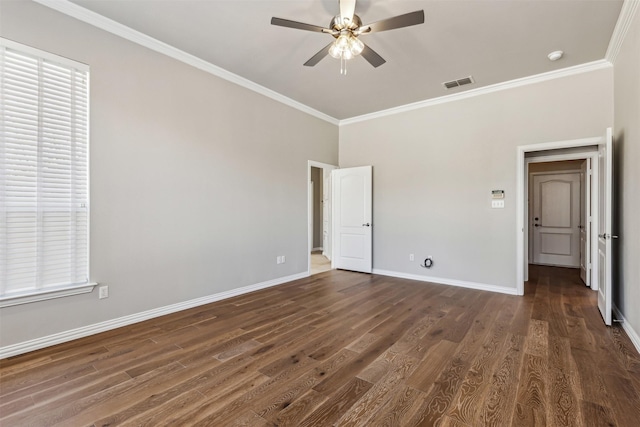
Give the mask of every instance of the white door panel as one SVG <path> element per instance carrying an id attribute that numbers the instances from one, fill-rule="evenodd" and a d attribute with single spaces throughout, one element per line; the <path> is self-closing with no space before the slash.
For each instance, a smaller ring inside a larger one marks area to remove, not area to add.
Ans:
<path id="1" fill-rule="evenodd" d="M 599 145 L 598 162 L 598 179 L 599 183 L 598 198 L 599 211 L 598 226 L 598 275 L 599 279 L 598 288 L 598 307 L 604 320 L 606 325 L 611 325 L 612 297 L 612 273 L 611 269 L 612 261 L 612 238 L 617 237 L 612 235 L 612 192 L 613 180 L 612 159 L 613 155 L 612 150 L 612 131 L 609 127 L 606 132 L 604 143 Z"/>
<path id="2" fill-rule="evenodd" d="M 555 174 L 537 174 L 533 176 L 533 263 L 573 267 L 580 267 L 580 173 L 557 173 Z"/>
<path id="3" fill-rule="evenodd" d="M 371 273 L 372 266 L 372 166 L 341 169 L 332 171 L 333 226 L 334 235 L 333 242 L 333 248 L 332 267 L 343 269 Z"/>
<path id="4" fill-rule="evenodd" d="M 581 180 L 580 225 L 580 276 L 586 286 L 591 286 L 591 243 L 591 225 L 592 221 L 591 208 L 591 159 L 589 158 L 583 162 L 581 169 Z"/>

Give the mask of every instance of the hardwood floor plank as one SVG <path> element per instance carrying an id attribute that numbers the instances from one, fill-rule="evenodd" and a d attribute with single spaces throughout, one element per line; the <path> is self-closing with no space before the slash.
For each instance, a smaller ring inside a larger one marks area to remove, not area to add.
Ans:
<path id="1" fill-rule="evenodd" d="M 550 407 L 550 422 L 555 425 L 560 426 L 582 426 L 582 415 L 578 397 L 572 387 L 569 375 L 557 370 L 550 370 L 550 399 L 552 403 Z"/>
<path id="2" fill-rule="evenodd" d="M 123 403 L 120 397 L 123 393 L 134 390 L 138 387 L 145 387 L 150 383 L 157 382 L 158 378 L 185 368 L 177 364 L 173 364 L 144 375 L 137 380 L 131 379 L 89 395 L 79 396 L 71 402 L 64 404 L 55 401 L 51 401 L 39 407 L 39 411 L 23 412 L 2 421 L 8 425 L 45 425 L 49 426 L 61 423 L 65 423 L 69 425 L 88 424 L 94 421 L 102 413 L 109 413 Z M 72 420 L 80 414 L 90 412 L 87 421 Z"/>
<path id="3" fill-rule="evenodd" d="M 25 373 L 18 372 L 5 376 L 0 383 L 0 397 L 15 393 L 20 390 L 38 384 L 46 383 L 66 375 L 72 376 L 80 369 L 87 369 L 81 364 L 94 358 L 96 354 L 105 354 L 109 352 L 105 347 L 95 350 L 91 350 L 85 353 L 82 353 L 75 356 L 57 361 L 53 361 L 46 365 L 41 365 L 32 369 Z"/>
<path id="4" fill-rule="evenodd" d="M 4 401 L 0 406 L 0 416 L 3 418 L 25 410 L 31 407 L 35 407 L 35 402 L 31 396 L 25 396 L 25 397 L 8 401 Z"/>
<path id="5" fill-rule="evenodd" d="M 298 424 L 299 427 L 304 427 L 327 426 L 331 425 L 339 418 L 372 387 L 372 384 L 356 377 L 354 377 L 334 393 L 332 393 L 331 397 L 324 403 Z"/>
<path id="6" fill-rule="evenodd" d="M 233 427 L 268 427 L 273 425 L 264 419 L 254 412 L 249 410 L 239 415 L 233 422 L 230 426 Z"/>
<path id="7" fill-rule="evenodd" d="M 529 354 L 525 354 L 522 366 L 517 396 L 517 401 L 526 406 L 533 408 L 540 408 L 544 411 L 548 397 L 549 390 L 548 375 L 548 366 L 546 358 Z"/>
<path id="8" fill-rule="evenodd" d="M 583 318 L 571 317 L 567 317 L 565 322 L 568 333 L 568 335 L 572 347 L 594 352 L 596 351 L 596 342 L 592 335 L 589 331 Z"/>
<path id="9" fill-rule="evenodd" d="M 292 403 L 285 406 L 283 403 L 283 408 L 277 415 L 273 421 L 277 426 L 284 427 L 296 427 L 300 421 L 308 416 L 312 412 L 314 411 L 327 400 L 326 396 L 310 388 L 306 393 L 301 396 Z"/>
<path id="10" fill-rule="evenodd" d="M 526 336 L 524 352 L 528 354 L 546 359 L 548 355 L 548 346 L 549 326 L 548 322 L 533 319 L 529 324 L 529 328 Z"/>
<path id="11" fill-rule="evenodd" d="M 556 369 L 560 370 L 565 369 L 570 365 L 572 356 L 570 340 L 568 338 L 553 336 L 548 336 L 548 365 L 550 369 Z"/>
<path id="12" fill-rule="evenodd" d="M 518 383 L 518 375 L 522 360 L 523 355 L 522 351 L 524 343 L 524 337 L 516 335 L 508 334 L 506 343 L 504 356 L 491 380 L 491 385 L 489 389 L 483 406 L 479 414 L 479 424 L 486 425 L 509 425 L 515 404 L 515 394 Z"/>
<path id="13" fill-rule="evenodd" d="M 604 384 L 603 373 L 596 368 L 597 364 L 595 355 L 593 353 L 583 350 L 572 348 L 570 353 L 575 361 L 578 368 L 578 373 L 580 384 L 580 391 L 582 395 L 582 399 L 605 406 L 606 406 L 609 399 L 608 393 Z M 557 370 L 554 371 L 567 372 L 565 369 Z"/>
<path id="14" fill-rule="evenodd" d="M 610 328 L 610 334 L 613 340 L 616 349 L 616 353 L 621 361 L 624 369 L 630 372 L 640 374 L 640 356 L 633 345 L 633 344 L 620 325 L 615 325 Z"/>
<path id="15" fill-rule="evenodd" d="M 512 419 L 511 425 L 516 426 L 528 426 L 532 427 L 549 425 L 544 408 L 537 407 L 533 408 L 520 402 L 516 402 Z"/>
<path id="16" fill-rule="evenodd" d="M 597 307 L 597 295 L 581 283 L 577 270 L 532 266 L 523 297 L 446 286 L 389 277 L 335 270 L 213 303 L 0 361 L 0 425 L 5 426 L 235 426 L 373 426 L 408 427 L 416 425 L 461 427 L 496 426 L 598 426 L 637 427 L 640 423 L 640 356 L 620 326 L 605 327 Z"/>
<path id="17" fill-rule="evenodd" d="M 581 401 L 581 407 L 583 418 L 583 425 L 588 426 L 592 426 L 613 427 L 617 425 L 614 419 L 611 409 L 588 401 Z"/>
<path id="18" fill-rule="evenodd" d="M 339 369 L 354 358 L 357 355 L 349 350 L 343 349 L 328 360 L 309 370 L 302 376 L 290 385 L 282 388 L 283 391 L 278 395 L 272 394 L 272 398 L 261 401 L 254 401 L 250 404 L 258 414 L 267 420 L 277 422 L 280 413 L 294 404 L 305 394 L 315 390 L 310 389 L 314 386 L 329 374 Z M 321 400 L 326 400 L 326 397 Z"/>
<path id="19" fill-rule="evenodd" d="M 204 401 L 176 419 L 172 424 L 177 426 L 212 425 L 224 425 L 211 420 L 215 420 L 223 415 L 220 411 L 225 407 L 242 398 L 247 393 L 252 392 L 266 383 L 270 379 L 260 373 L 250 372 L 240 377 L 237 377 L 223 388 L 208 388 L 209 393 Z M 235 412 L 231 412 L 227 414 L 232 421 L 244 407 Z"/>
<path id="20" fill-rule="evenodd" d="M 397 354 L 392 358 L 390 368 L 385 375 L 381 378 L 338 420 L 337 424 L 344 427 L 362 425 L 370 425 L 369 421 L 380 408 L 392 398 L 392 394 L 403 387 L 403 383 L 415 368 L 417 360 L 405 355 Z"/>
<path id="21" fill-rule="evenodd" d="M 487 335 L 478 354 L 473 361 L 448 412 L 447 416 L 453 420 L 463 424 L 473 425 L 479 410 L 490 385 L 490 376 L 496 369 L 506 343 L 506 331 L 508 330 L 510 317 L 506 317 L 499 313 L 496 321 Z"/>
<path id="22" fill-rule="evenodd" d="M 406 385 L 425 392 L 429 391 L 444 368 L 449 360 L 455 353 L 457 346 L 456 344 L 445 340 L 441 340 L 430 347 L 428 351 L 417 368 L 408 380 Z"/>
<path id="23" fill-rule="evenodd" d="M 169 400 L 164 404 L 148 410 L 121 423 L 122 426 L 150 427 L 154 427 L 162 425 L 177 425 L 175 420 L 202 404 L 206 401 L 207 397 L 197 391 L 193 390 L 179 395 L 176 398 Z"/>

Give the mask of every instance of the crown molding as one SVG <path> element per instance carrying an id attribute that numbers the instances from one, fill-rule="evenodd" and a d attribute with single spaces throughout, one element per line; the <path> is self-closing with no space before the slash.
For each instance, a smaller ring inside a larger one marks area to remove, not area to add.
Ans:
<path id="1" fill-rule="evenodd" d="M 605 55 L 605 59 L 614 64 L 625 38 L 640 4 L 640 0 L 624 0 L 620 14 L 617 21 Z"/>
<path id="2" fill-rule="evenodd" d="M 339 120 L 249 80 L 133 29 L 66 0 L 33 0 L 38 3 L 130 41 L 187 64 L 291 107 L 332 124 L 342 126 L 450 102 L 564 77 L 612 67 L 613 63 L 638 8 L 639 0 L 625 0 L 617 23 L 604 59 L 544 73 L 495 84 L 450 95 L 425 100 L 346 119 Z"/>
<path id="3" fill-rule="evenodd" d="M 610 62 L 602 58 L 602 60 L 595 61 L 561 69 L 490 85 L 450 95 L 429 99 L 384 110 L 347 119 L 340 120 L 340 126 L 361 122 L 406 112 L 437 105 L 469 98 L 500 91 L 524 86 L 588 72 L 610 68 L 614 65 Z"/>
<path id="4" fill-rule="evenodd" d="M 210 63 L 170 45 L 80 6 L 65 0 L 34 0 L 35 2 L 103 30 L 167 56 L 240 86 L 265 96 L 269 98 L 315 117 L 335 125 L 339 125 L 339 120 L 292 99 Z"/>

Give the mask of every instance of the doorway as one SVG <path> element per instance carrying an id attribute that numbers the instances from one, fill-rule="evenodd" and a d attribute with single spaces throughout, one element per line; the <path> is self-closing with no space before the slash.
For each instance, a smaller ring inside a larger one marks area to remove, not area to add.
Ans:
<path id="1" fill-rule="evenodd" d="M 581 172 L 582 165 L 588 161 L 583 160 L 529 163 L 529 216 L 530 220 L 529 227 L 530 244 L 529 259 L 529 264 L 546 265 L 573 268 L 579 268 L 581 264 L 581 257 L 586 249 L 582 246 L 589 243 L 581 239 L 581 231 L 585 229 L 590 231 L 590 224 L 583 224 L 582 212 L 590 208 L 583 206 L 582 188 L 586 187 L 585 177 Z"/>
<path id="2" fill-rule="evenodd" d="M 589 238 L 591 266 L 589 275 L 592 289 L 598 289 L 598 308 L 606 325 L 611 325 L 612 289 L 612 239 L 618 238 L 612 232 L 611 214 L 612 210 L 612 166 L 613 144 L 611 128 L 607 128 L 603 136 L 599 137 L 544 143 L 517 147 L 516 226 L 516 278 L 517 294 L 524 295 L 524 282 L 529 280 L 529 242 L 531 237 L 529 231 L 530 216 L 529 211 L 529 164 L 533 162 L 552 162 L 564 160 L 576 160 L 589 159 L 592 167 L 591 178 L 592 189 L 589 206 L 591 210 L 590 234 Z"/>
<path id="3" fill-rule="evenodd" d="M 526 187 L 524 200 L 525 220 L 523 229 L 525 242 L 524 282 L 529 279 L 529 264 L 547 265 L 579 269 L 584 265 L 585 273 L 580 275 L 586 285 L 597 291 L 598 280 L 592 280 L 594 273 L 597 269 L 593 261 L 597 255 L 597 216 L 598 198 L 592 192 L 597 191 L 597 187 L 592 186 L 592 175 L 597 174 L 597 170 L 592 170 L 592 166 L 598 155 L 598 145 L 585 145 L 577 148 L 544 150 L 527 154 L 524 158 Z M 546 208 L 541 206 L 545 191 L 549 192 L 546 202 L 555 204 Z M 589 189 L 588 195 L 582 190 Z"/>
<path id="4" fill-rule="evenodd" d="M 312 161 L 308 161 L 308 243 L 307 247 L 308 255 L 308 274 L 311 275 L 320 273 L 331 269 L 331 253 L 332 249 L 331 234 L 331 171 L 338 168 L 336 166 Z"/>
<path id="5" fill-rule="evenodd" d="M 517 197 L 517 251 L 518 255 L 517 280 L 518 294 L 524 295 L 524 282 L 529 280 L 529 263 L 531 259 L 534 217 L 530 209 L 532 196 L 529 171 L 532 164 L 539 163 L 545 163 L 554 164 L 550 168 L 557 167 L 560 162 L 577 161 L 581 163 L 588 158 L 593 170 L 590 182 L 594 184 L 591 189 L 593 196 L 589 200 L 591 216 L 590 221 L 592 234 L 589 238 L 589 251 L 588 258 L 594 261 L 597 256 L 598 197 L 597 180 L 598 169 L 597 165 L 598 155 L 598 147 L 602 142 L 602 138 L 596 137 L 576 140 L 563 141 L 523 146 L 518 148 Z M 597 271 L 597 264 L 592 261 L 590 279 L 594 278 Z M 589 280 L 592 289 L 597 289 L 598 280 Z"/>

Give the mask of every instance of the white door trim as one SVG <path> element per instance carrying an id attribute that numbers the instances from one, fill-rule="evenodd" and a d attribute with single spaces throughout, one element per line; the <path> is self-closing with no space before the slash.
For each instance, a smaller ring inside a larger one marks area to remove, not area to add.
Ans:
<path id="1" fill-rule="evenodd" d="M 589 151 L 566 154 L 560 154 L 528 158 L 525 157 L 526 153 L 581 147 L 587 148 L 599 145 L 603 142 L 603 137 L 587 138 L 519 146 L 517 148 L 516 205 L 516 286 L 518 295 L 524 295 L 524 283 L 528 278 L 528 262 L 529 256 L 528 227 L 525 228 L 528 223 L 528 210 L 525 203 L 528 199 L 528 163 L 584 159 L 589 158 L 597 158 L 597 151 Z M 592 194 L 597 197 L 592 197 L 592 206 L 598 206 L 597 189 L 592 187 Z M 593 169 L 593 180 L 597 180 L 598 169 L 596 165 Z M 597 216 L 594 211 L 592 227 L 597 227 Z M 592 279 L 596 276 L 597 272 L 593 267 L 592 272 Z M 591 280 L 592 285 L 597 281 Z"/>
<path id="2" fill-rule="evenodd" d="M 308 184 L 307 185 L 307 227 L 308 225 L 307 234 L 307 256 L 307 276 L 311 276 L 311 252 L 313 235 L 312 210 L 312 195 Z M 325 170 L 331 170 L 338 169 L 338 166 L 320 162 L 308 160 L 307 169 L 307 183 L 309 183 L 311 180 L 311 166 Z M 331 207 L 330 205 L 328 211 L 331 216 Z M 331 217 L 329 220 L 329 227 L 331 227 Z M 332 203 L 330 195 L 329 200 Z"/>

